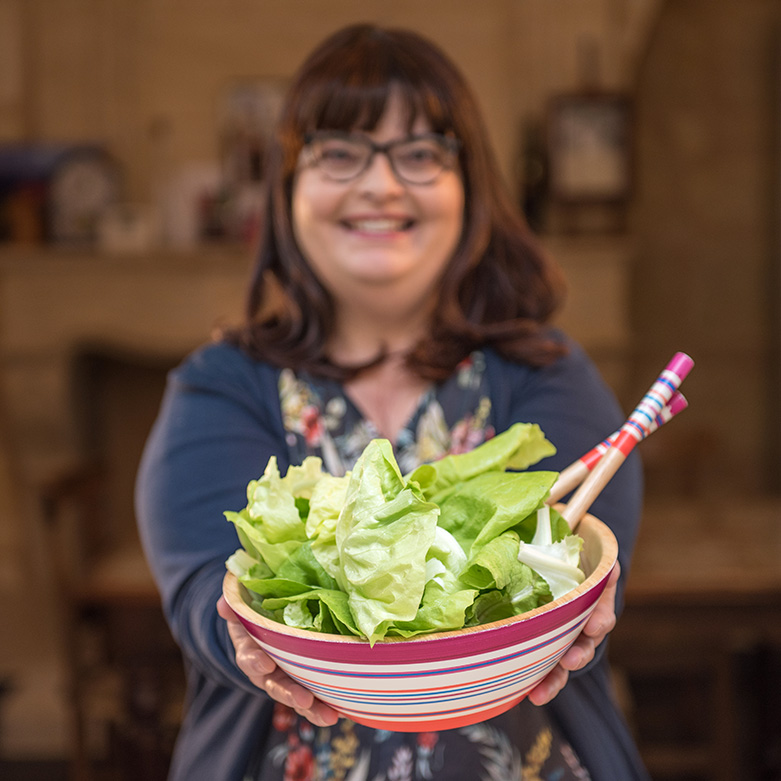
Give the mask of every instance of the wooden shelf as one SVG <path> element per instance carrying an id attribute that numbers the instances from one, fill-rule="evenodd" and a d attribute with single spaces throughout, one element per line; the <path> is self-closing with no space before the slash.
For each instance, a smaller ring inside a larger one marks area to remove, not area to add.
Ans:
<path id="1" fill-rule="evenodd" d="M 646 745 L 643 749 L 643 756 L 647 767 L 652 776 L 658 778 L 692 776 L 708 778 L 712 765 L 712 758 L 709 751 L 704 748 L 696 747 L 678 747 Z"/>

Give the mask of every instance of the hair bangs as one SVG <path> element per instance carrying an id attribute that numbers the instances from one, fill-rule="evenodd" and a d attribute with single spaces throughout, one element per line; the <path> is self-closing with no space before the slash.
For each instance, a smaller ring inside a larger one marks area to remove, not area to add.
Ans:
<path id="1" fill-rule="evenodd" d="M 453 130 L 453 122 L 443 97 L 445 90 L 416 69 L 410 69 L 393 57 L 349 58 L 347 62 L 341 62 L 337 72 L 322 71 L 319 78 L 311 80 L 306 91 L 300 98 L 297 125 L 302 135 L 316 130 L 373 131 L 381 120 L 392 94 L 400 98 L 406 126 L 409 131 L 419 117 L 426 118 L 433 132 L 445 132 Z"/>

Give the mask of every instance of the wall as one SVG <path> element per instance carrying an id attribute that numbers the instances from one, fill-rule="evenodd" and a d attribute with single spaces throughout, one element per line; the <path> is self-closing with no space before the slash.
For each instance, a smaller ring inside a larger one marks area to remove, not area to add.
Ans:
<path id="1" fill-rule="evenodd" d="M 243 78 L 287 79 L 309 49 L 329 31 L 349 22 L 367 20 L 410 26 L 433 38 L 462 65 L 482 104 L 501 165 L 514 187 L 521 123 L 529 114 L 540 116 L 551 91 L 577 87 L 582 80 L 584 39 L 600 51 L 600 73 L 605 86 L 619 87 L 629 80 L 658 1 L 649 0 L 539 0 L 486 0 L 477 5 L 470 0 L 401 0 L 391 3 L 372 0 L 89 0 L 0 0 L 0 140 L 80 141 L 89 138 L 104 142 L 123 164 L 127 200 L 153 204 L 165 182 L 193 165 L 215 165 L 219 150 L 220 106 L 227 86 Z M 230 291 L 242 285 L 243 259 L 234 253 L 222 268 L 219 256 L 154 254 L 144 260 L 0 250 L 0 358 L 3 387 L 13 402 L 5 443 L 15 441 L 12 483 L 19 488 L 46 477 L 79 456 L 78 433 L 69 410 L 71 358 L 85 343 L 100 341 L 124 349 L 183 353 L 207 336 L 213 321 L 231 314 Z M 67 747 L 56 604 L 46 598 L 56 586 L 47 575 L 33 492 L 2 493 L 0 620 L 5 625 L 25 625 L 27 630 L 3 644 L 0 672 L 14 675 L 18 689 L 9 700 L 0 751 L 14 756 L 61 754 Z M 576 291 L 566 318 L 602 354 L 612 382 L 620 383 L 616 351 L 627 346 L 627 311 L 622 296 L 628 270 L 625 242 L 595 240 L 583 252 L 561 241 L 556 249 L 577 280 L 593 279 L 611 302 L 611 321 L 592 316 L 603 304 Z M 34 626 L 25 621 L 25 599 L 46 604 Z M 189 269 L 193 272 L 190 282 L 171 282 Z M 187 312 L 175 310 L 175 301 L 187 301 Z M 162 331 L 166 338 L 157 343 L 150 335 Z M 181 295 L 169 296 L 173 286 L 182 285 Z"/>
<path id="2" fill-rule="evenodd" d="M 205 0 L 0 0 L 8 67 L 0 76 L 0 138 L 80 139 L 91 136 L 106 141 L 127 165 L 129 197 L 147 199 L 160 168 L 176 167 L 186 161 L 213 158 L 216 153 L 218 103 L 229 80 L 244 77 L 288 78 L 311 47 L 329 32 L 346 23 L 371 20 L 394 25 L 410 25 L 440 43 L 461 64 L 482 102 L 504 169 L 511 171 L 521 116 L 530 111 L 539 111 L 551 91 L 579 84 L 583 40 L 592 41 L 600 51 L 602 79 L 607 87 L 625 82 L 657 0 L 559 0 L 553 5 L 547 0 L 484 0 L 477 11 L 473 0 L 400 0 L 391 4 L 377 0 L 263 0 L 233 0 L 221 3 Z"/>
<path id="3" fill-rule="evenodd" d="M 701 495 L 776 493 L 781 485 L 779 454 L 781 430 L 778 414 L 781 321 L 779 315 L 779 132 L 781 5 L 767 0 L 688 0 L 665 4 L 638 75 L 636 91 L 638 182 L 633 206 L 632 233 L 637 257 L 632 269 L 632 327 L 636 337 L 634 360 L 637 376 L 646 376 L 675 349 L 687 349 L 698 362 L 686 387 L 693 400 L 684 425 L 669 428 L 666 439 L 647 443 L 681 450 L 681 458 L 665 466 L 665 454 L 659 452 L 652 486 L 655 492 L 681 491 L 681 480 L 674 470 L 687 458 L 699 461 L 699 472 L 687 488 Z"/>

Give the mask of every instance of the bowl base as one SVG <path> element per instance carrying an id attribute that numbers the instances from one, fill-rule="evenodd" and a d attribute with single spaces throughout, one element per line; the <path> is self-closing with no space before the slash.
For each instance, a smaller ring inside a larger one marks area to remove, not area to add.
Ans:
<path id="1" fill-rule="evenodd" d="M 339 711 L 343 716 L 358 724 L 375 729 L 396 732 L 422 732 L 441 731 L 458 728 L 486 721 L 511 709 L 523 700 L 526 695 L 522 695 L 500 705 L 476 712 L 449 717 L 434 718 L 427 720 L 417 720 L 413 718 L 401 720 L 376 719 L 368 718 L 353 713 L 347 714 Z"/>

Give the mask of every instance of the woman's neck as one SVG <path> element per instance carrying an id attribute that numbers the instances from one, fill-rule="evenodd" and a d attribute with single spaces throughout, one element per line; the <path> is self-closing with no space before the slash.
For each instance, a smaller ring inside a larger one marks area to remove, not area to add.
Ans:
<path id="1" fill-rule="evenodd" d="M 394 354 L 379 365 L 363 372 L 357 377 L 345 383 L 344 389 L 365 418 L 373 423 L 379 435 L 395 443 L 401 430 L 410 420 L 420 403 L 421 396 L 430 387 L 430 383 L 412 372 L 404 365 L 404 357 Z"/>
<path id="2" fill-rule="evenodd" d="M 337 308 L 337 321 L 334 334 L 329 343 L 329 354 L 332 360 L 345 364 L 365 363 L 377 357 L 381 351 L 385 352 L 386 360 L 345 383 L 345 389 L 364 416 L 374 424 L 379 434 L 395 442 L 401 428 L 409 421 L 429 383 L 410 371 L 405 364 L 404 356 L 426 332 L 430 325 L 429 312 L 388 312 L 386 308 L 375 308 L 346 306 Z"/>
<path id="3" fill-rule="evenodd" d="M 329 353 L 332 359 L 341 363 L 360 363 L 373 359 L 383 350 L 390 355 L 401 355 L 409 351 L 427 331 L 430 320 L 427 314 L 417 313 L 401 316 L 397 313 L 390 314 L 380 311 L 354 308 L 338 307 L 336 327 L 328 345 Z"/>

